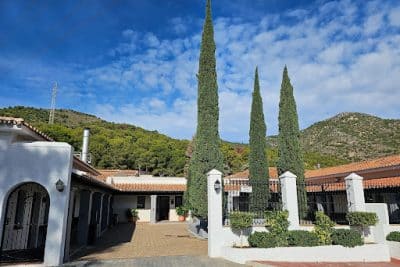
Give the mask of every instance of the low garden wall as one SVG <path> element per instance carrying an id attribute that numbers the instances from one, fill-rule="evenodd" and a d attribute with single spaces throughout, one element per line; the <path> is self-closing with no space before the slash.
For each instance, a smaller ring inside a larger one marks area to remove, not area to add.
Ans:
<path id="1" fill-rule="evenodd" d="M 390 254 L 392 258 L 400 259 L 400 242 L 388 241 L 387 240 L 388 247 L 389 245 Z"/>
<path id="2" fill-rule="evenodd" d="M 249 261 L 266 261 L 289 262 L 390 262 L 390 254 L 388 245 L 384 244 L 370 244 L 351 248 L 335 245 L 311 247 L 287 247 L 265 248 L 234 248 L 230 246 L 223 247 L 221 253 L 223 258 L 237 263 L 244 264 Z"/>

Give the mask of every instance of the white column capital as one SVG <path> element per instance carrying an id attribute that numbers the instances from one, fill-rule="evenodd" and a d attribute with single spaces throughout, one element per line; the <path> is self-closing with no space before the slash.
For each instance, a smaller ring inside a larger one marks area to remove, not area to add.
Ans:
<path id="1" fill-rule="evenodd" d="M 355 173 L 351 173 L 351 174 L 345 177 L 344 180 L 363 180 L 363 177 Z"/>
<path id="2" fill-rule="evenodd" d="M 220 172 L 220 171 L 216 169 L 213 169 L 207 173 L 207 176 L 211 176 L 209 175 L 215 176 L 219 176 L 217 175 L 222 176 L 222 172 Z"/>
<path id="3" fill-rule="evenodd" d="M 297 179 L 297 176 L 291 172 L 289 171 L 287 171 L 278 177 L 281 179 L 285 179 L 289 178 L 293 179 Z"/>

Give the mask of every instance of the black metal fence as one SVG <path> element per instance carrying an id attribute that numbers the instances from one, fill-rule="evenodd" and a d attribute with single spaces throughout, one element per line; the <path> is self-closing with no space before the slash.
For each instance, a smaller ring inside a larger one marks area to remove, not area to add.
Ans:
<path id="1" fill-rule="evenodd" d="M 318 211 L 324 212 L 330 219 L 339 224 L 348 224 L 345 217 L 348 209 L 347 204 L 346 187 L 344 182 L 334 182 L 330 183 L 310 182 L 306 182 L 297 182 L 299 213 L 300 224 L 312 224 L 315 220 L 315 213 Z"/>
<path id="2" fill-rule="evenodd" d="M 363 181 L 364 187 L 364 194 L 366 203 L 386 203 L 388 207 L 389 219 L 389 224 L 400 224 L 400 178 L 394 177 L 396 178 L 386 178 L 366 180 Z"/>
<path id="3" fill-rule="evenodd" d="M 276 179 L 272 179 L 269 181 L 251 181 L 247 179 L 224 179 L 224 204 L 225 208 L 224 217 L 224 225 L 229 225 L 229 214 L 235 211 L 252 212 L 254 215 L 253 225 L 264 225 L 265 222 L 264 217 L 266 211 L 279 210 L 282 208 L 281 197 L 280 182 Z"/>

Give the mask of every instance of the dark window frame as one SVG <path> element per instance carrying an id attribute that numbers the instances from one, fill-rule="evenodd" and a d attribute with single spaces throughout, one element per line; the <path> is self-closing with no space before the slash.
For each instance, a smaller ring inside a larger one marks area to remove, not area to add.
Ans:
<path id="1" fill-rule="evenodd" d="M 17 199 L 15 215 L 14 220 L 14 229 L 20 229 L 23 227 L 23 223 L 25 212 L 26 205 L 27 193 L 25 190 L 21 189 L 20 189 L 17 194 Z"/>
<path id="2" fill-rule="evenodd" d="M 146 197 L 147 196 L 139 195 L 141 196 L 137 196 L 137 201 L 136 205 L 137 203 L 136 208 L 139 209 L 145 209 Z"/>

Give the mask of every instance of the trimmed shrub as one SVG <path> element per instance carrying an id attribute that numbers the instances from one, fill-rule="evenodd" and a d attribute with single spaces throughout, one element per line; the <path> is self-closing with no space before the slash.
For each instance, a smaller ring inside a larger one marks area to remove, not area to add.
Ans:
<path id="1" fill-rule="evenodd" d="M 355 230 L 349 229 L 334 229 L 331 236 L 333 245 L 340 245 L 346 247 L 351 247 L 360 246 L 364 244 L 361 236 L 359 232 Z"/>
<path id="2" fill-rule="evenodd" d="M 351 226 L 359 226 L 363 227 L 376 225 L 378 221 L 378 217 L 377 217 L 376 213 L 372 212 L 350 212 L 346 214 L 346 218 Z"/>
<path id="3" fill-rule="evenodd" d="M 387 235 L 386 240 L 391 241 L 400 242 L 400 232 L 398 231 L 395 231 L 391 232 Z"/>
<path id="4" fill-rule="evenodd" d="M 319 239 L 317 235 L 313 232 L 311 232 L 303 230 L 294 230 L 288 232 L 288 242 L 289 246 L 307 247 L 318 246 L 319 244 Z"/>
<path id="5" fill-rule="evenodd" d="M 251 247 L 264 248 L 271 248 L 279 246 L 275 236 L 270 233 L 266 232 L 255 232 L 249 236 L 248 241 Z"/>
<path id="6" fill-rule="evenodd" d="M 274 236 L 277 243 L 277 246 L 287 246 L 287 242 L 288 228 L 290 224 L 288 220 L 288 215 L 289 215 L 288 211 L 267 211 L 265 214 L 266 223 L 265 225 L 269 232 Z"/>
<path id="7" fill-rule="evenodd" d="M 333 228 L 332 228 L 335 224 L 329 217 L 322 212 L 318 210 L 315 214 L 315 218 L 316 218 L 315 224 L 314 231 L 317 236 L 319 240 L 319 244 L 322 245 L 329 245 L 332 243 L 331 234 L 332 234 Z"/>
<path id="8" fill-rule="evenodd" d="M 239 212 L 232 212 L 229 214 L 230 224 L 231 228 L 234 229 L 239 230 L 243 230 L 252 226 L 253 222 L 254 215 L 251 213 L 247 212 L 243 212 L 237 211 Z"/>

